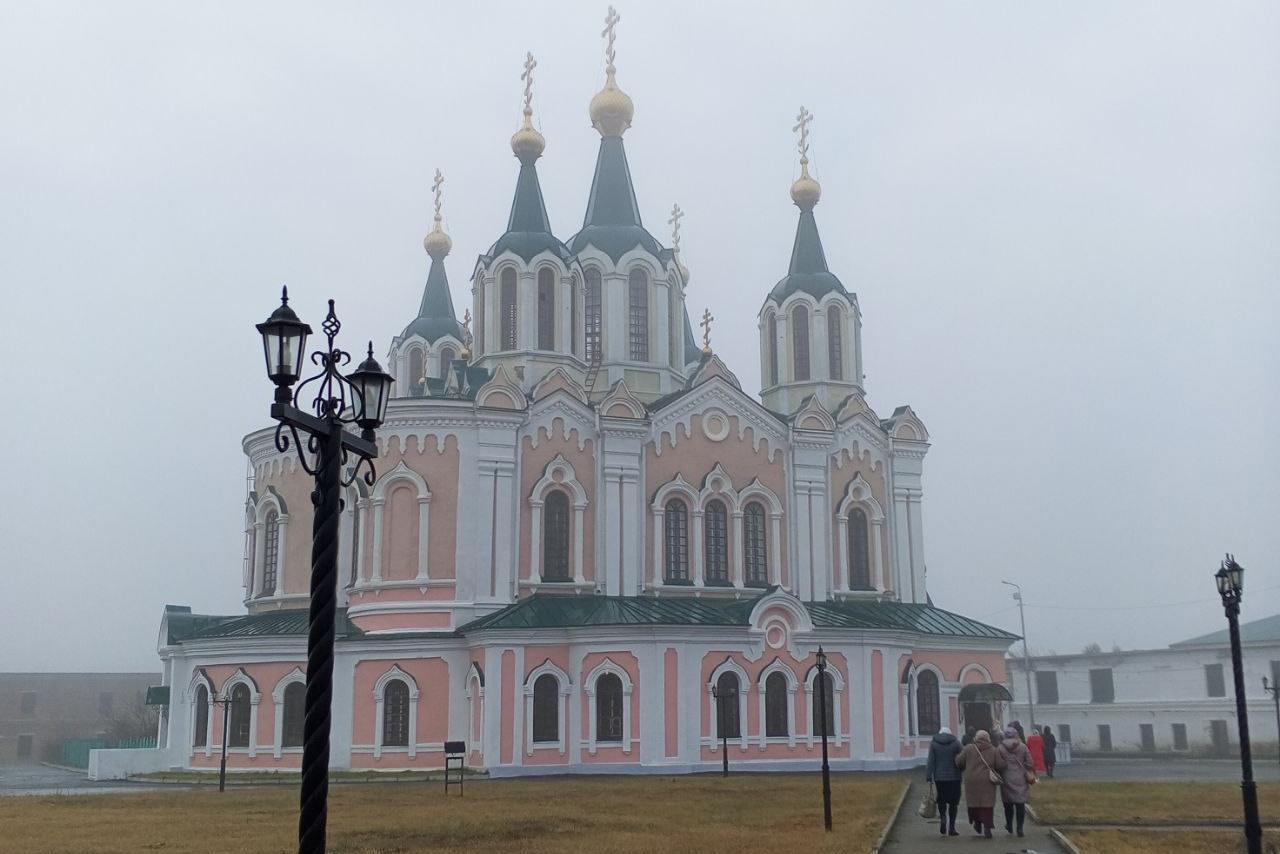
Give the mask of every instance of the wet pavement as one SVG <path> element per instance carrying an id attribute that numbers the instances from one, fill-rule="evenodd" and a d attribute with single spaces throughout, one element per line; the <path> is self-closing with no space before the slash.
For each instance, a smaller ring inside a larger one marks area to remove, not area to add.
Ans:
<path id="1" fill-rule="evenodd" d="M 20 764 L 16 765 L 0 765 L 0 797 L 19 795 L 76 795 L 133 792 L 165 787 L 160 784 L 136 783 L 117 781 L 90 781 L 85 772 L 39 764 Z"/>

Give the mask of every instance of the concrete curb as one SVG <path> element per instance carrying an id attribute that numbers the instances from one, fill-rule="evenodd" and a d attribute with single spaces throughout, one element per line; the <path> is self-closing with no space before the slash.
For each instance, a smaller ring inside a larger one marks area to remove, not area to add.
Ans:
<path id="1" fill-rule="evenodd" d="M 912 784 L 909 780 L 904 784 L 902 792 L 893 811 L 876 842 L 875 846 L 868 854 L 879 854 L 898 819 L 902 808 L 910 791 Z"/>
<path id="2" fill-rule="evenodd" d="M 1077 846 L 1066 836 L 1056 828 L 1049 828 L 1050 836 L 1070 854 L 1082 854 Z"/>

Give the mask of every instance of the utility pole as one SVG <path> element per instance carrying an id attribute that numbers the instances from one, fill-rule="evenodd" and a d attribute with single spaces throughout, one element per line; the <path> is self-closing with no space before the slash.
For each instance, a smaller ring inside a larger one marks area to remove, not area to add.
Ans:
<path id="1" fill-rule="evenodd" d="M 1024 645 L 1024 665 L 1027 687 L 1027 694 L 1029 718 L 1029 727 L 1033 730 L 1035 726 L 1034 713 L 1034 706 L 1032 690 L 1031 662 L 1025 624 L 1025 616 L 1023 599 L 1020 585 L 1002 579 L 1002 583 L 1014 588 L 1013 598 L 1018 604 L 1020 616 L 1021 632 Z"/>

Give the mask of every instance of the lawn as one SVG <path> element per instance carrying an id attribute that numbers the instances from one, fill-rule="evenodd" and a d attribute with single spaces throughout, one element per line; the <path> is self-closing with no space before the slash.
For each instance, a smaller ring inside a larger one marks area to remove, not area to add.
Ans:
<path id="1" fill-rule="evenodd" d="M 329 850 L 334 854 L 411 854 L 415 852 L 592 852 L 677 852 L 683 854 L 738 852 L 867 852 L 872 848 L 901 793 L 906 778 L 896 775 L 835 775 L 832 780 L 834 834 L 823 834 L 821 788 L 819 776 L 749 774 L 723 779 L 716 776 L 592 778 L 474 781 L 461 799 L 454 790 L 447 798 L 440 784 L 401 783 L 334 786 L 330 797 Z M 295 851 L 297 792 L 292 786 L 237 787 L 222 794 L 206 789 L 114 795 L 0 798 L 0 849 L 28 854 L 128 854 L 155 849 L 173 854 L 202 854 L 214 850 L 251 854 Z"/>
<path id="2" fill-rule="evenodd" d="M 1052 825 L 1099 824 L 1140 824 L 1160 825 L 1239 819 L 1242 812 L 1241 790 L 1238 783 L 1183 783 L 1175 782 L 1137 783 L 1071 782 L 1056 780 L 1045 780 L 1033 788 L 1032 801 L 1036 813 L 1042 822 Z M 1264 783 L 1258 785 L 1260 811 L 1265 821 L 1280 821 L 1280 784 Z"/>
<path id="3" fill-rule="evenodd" d="M 1179 854 L 1236 854 L 1243 851 L 1243 834 L 1238 830 L 1173 831 L 1100 829 L 1094 830 L 1071 829 L 1067 835 L 1083 854 L 1168 854 L 1173 851 Z M 1269 832 L 1263 837 L 1266 844 L 1280 847 L 1280 834 Z"/>

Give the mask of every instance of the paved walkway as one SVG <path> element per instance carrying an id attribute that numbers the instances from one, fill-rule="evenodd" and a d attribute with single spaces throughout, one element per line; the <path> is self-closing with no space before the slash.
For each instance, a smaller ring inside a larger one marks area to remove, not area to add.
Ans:
<path id="1" fill-rule="evenodd" d="M 966 814 L 962 798 L 956 829 L 962 834 L 958 837 L 943 837 L 939 834 L 937 819 L 926 820 L 919 817 L 916 811 L 927 785 L 921 778 L 913 781 L 902 810 L 881 851 L 885 854 L 952 854 L 959 852 L 997 854 L 1065 854 L 1064 849 L 1051 839 L 1046 827 L 1032 823 L 1029 816 L 1024 829 L 1026 836 L 1022 838 L 1007 834 L 999 823 L 1003 820 L 1002 807 L 996 806 L 998 827 L 990 841 L 976 837 L 965 818 Z"/>
<path id="2" fill-rule="evenodd" d="M 34 764 L 0 765 L 0 797 L 15 795 L 100 794 L 138 791 L 153 788 L 163 788 L 151 784 L 120 781 L 97 782 L 88 780 L 86 773 L 53 766 Z"/>

